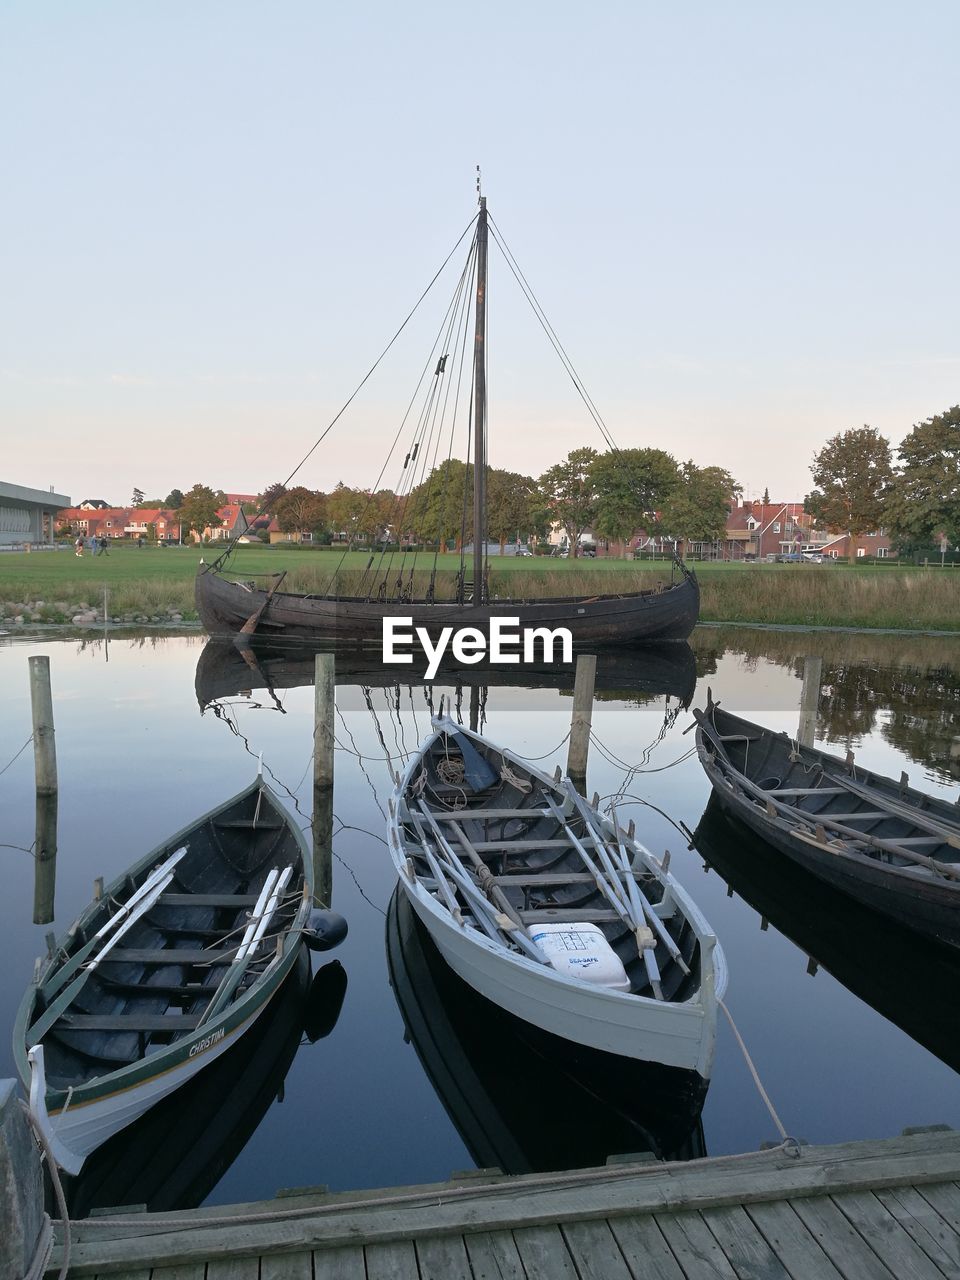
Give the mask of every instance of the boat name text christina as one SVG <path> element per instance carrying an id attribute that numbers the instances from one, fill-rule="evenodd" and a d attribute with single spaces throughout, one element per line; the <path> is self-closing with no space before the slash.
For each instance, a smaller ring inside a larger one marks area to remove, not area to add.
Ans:
<path id="1" fill-rule="evenodd" d="M 210 1048 L 221 1039 L 225 1034 L 225 1028 L 220 1028 L 214 1033 L 207 1036 L 191 1046 L 188 1056 L 191 1058 L 197 1054 Z"/>
<path id="2" fill-rule="evenodd" d="M 382 648 L 384 664 L 412 664 L 413 652 L 399 652 L 397 646 L 412 646 L 416 637 L 428 661 L 424 678 L 433 679 L 449 646 L 452 657 L 460 663 L 471 665 L 485 660 L 502 665 L 539 662 L 552 663 L 557 660 L 568 665 L 573 662 L 572 632 L 567 627 L 520 627 L 520 617 L 490 618 L 489 633 L 472 626 L 442 628 L 434 645 L 427 629 L 419 626 L 412 630 L 412 617 L 384 617 L 382 621 Z M 554 655 L 558 646 L 560 650 L 559 660 Z"/>

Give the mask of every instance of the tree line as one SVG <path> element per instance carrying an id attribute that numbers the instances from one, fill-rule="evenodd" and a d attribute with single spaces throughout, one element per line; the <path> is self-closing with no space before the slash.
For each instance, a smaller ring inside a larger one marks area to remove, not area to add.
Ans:
<path id="1" fill-rule="evenodd" d="M 637 448 L 601 454 L 591 448 L 578 448 L 537 478 L 498 468 L 488 468 L 486 480 L 487 536 L 501 545 L 545 538 L 553 524 L 561 525 L 574 555 L 587 530 L 608 541 L 625 543 L 639 531 L 681 542 L 685 540 L 707 541 L 722 538 L 731 501 L 742 491 L 736 480 L 721 466 L 698 467 L 691 461 L 681 463 L 661 449 Z M 344 537 L 351 543 L 383 540 L 460 547 L 473 539 L 472 465 L 451 458 L 441 463 L 405 495 L 386 489 L 374 492 L 339 484 L 329 494 L 299 486 L 270 485 L 259 498 L 262 508 L 271 511 L 282 531 Z"/>
<path id="2" fill-rule="evenodd" d="M 960 404 L 915 425 L 898 447 L 895 460 L 889 441 L 868 425 L 833 436 L 815 456 L 811 470 L 816 488 L 804 499 L 805 510 L 830 531 L 849 531 L 854 537 L 883 528 L 902 552 L 927 548 L 943 537 L 952 546 L 960 545 Z"/>

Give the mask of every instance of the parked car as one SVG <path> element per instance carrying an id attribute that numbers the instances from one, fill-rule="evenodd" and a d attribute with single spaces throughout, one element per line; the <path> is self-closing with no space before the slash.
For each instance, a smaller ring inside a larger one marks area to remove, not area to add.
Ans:
<path id="1" fill-rule="evenodd" d="M 581 548 L 580 553 L 581 557 L 590 558 L 596 558 L 597 554 L 597 551 L 595 547 L 587 546 Z"/>
<path id="2" fill-rule="evenodd" d="M 516 547 L 514 554 L 517 556 L 533 556 L 533 553 L 529 546 L 524 545 Z"/>
<path id="3" fill-rule="evenodd" d="M 821 564 L 825 561 L 823 555 L 819 552 L 813 552 L 809 551 L 803 553 L 802 556 L 803 560 L 812 563 Z"/>

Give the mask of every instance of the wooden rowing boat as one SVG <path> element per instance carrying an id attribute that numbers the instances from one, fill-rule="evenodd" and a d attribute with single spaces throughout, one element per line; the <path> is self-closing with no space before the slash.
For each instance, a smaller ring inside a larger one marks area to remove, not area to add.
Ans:
<path id="1" fill-rule="evenodd" d="M 30 1091 L 30 1107 L 60 1166 L 77 1174 L 86 1156 L 232 1047 L 269 1004 L 294 967 L 301 945 L 312 926 L 313 862 L 300 830 L 260 777 L 248 787 L 153 850 L 98 894 L 37 970 L 17 1016 L 13 1043 L 19 1071 Z"/>
<path id="2" fill-rule="evenodd" d="M 444 960 L 398 884 L 387 909 L 386 948 L 391 986 L 409 1039 L 442 1104 L 477 1165 L 516 1174 L 602 1165 L 610 1155 L 645 1152 L 663 1159 L 702 1158 L 706 1153 L 700 1116 L 709 1084 L 697 1073 L 606 1054 L 544 1032 L 485 999 L 458 977 Z M 545 1123 L 544 1116 L 558 1118 L 556 1123 Z"/>
<path id="3" fill-rule="evenodd" d="M 808 973 L 818 967 L 956 1071 L 960 1071 L 960 1044 L 952 1020 L 944 1017 L 944 1009 L 951 1007 L 960 983 L 960 951 L 924 937 L 834 888 L 789 859 L 771 856 L 770 845 L 740 819 L 724 810 L 714 792 L 692 836 L 697 851 L 739 897 L 761 917 L 763 930 L 768 925 L 791 940 L 808 960 Z M 757 951 L 759 963 L 766 963 L 766 953 Z"/>
<path id="4" fill-rule="evenodd" d="M 920 933 L 954 946 L 960 946 L 960 811 L 956 806 L 910 788 L 906 773 L 899 782 L 857 767 L 851 754 L 845 760 L 798 744 L 784 733 L 779 734 L 722 710 L 709 696 L 706 711 L 696 711 L 698 754 L 720 804 L 783 854 L 848 895 Z"/>
<path id="5" fill-rule="evenodd" d="M 710 927 L 669 870 L 610 818 L 585 802 L 567 779 L 550 778 L 515 755 L 444 717 L 437 717 L 430 736 L 411 759 L 390 800 L 388 816 L 389 847 L 406 895 L 450 967 L 481 995 L 525 1021 L 564 1039 L 626 1058 L 657 1062 L 710 1076 L 716 1036 L 717 1000 L 726 986 L 726 963 Z"/>

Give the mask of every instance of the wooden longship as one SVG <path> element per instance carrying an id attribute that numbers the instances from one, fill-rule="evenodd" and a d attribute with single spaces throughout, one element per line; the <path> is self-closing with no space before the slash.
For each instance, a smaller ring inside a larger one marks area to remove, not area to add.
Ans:
<path id="1" fill-rule="evenodd" d="M 628 593 L 603 593 L 532 601 L 490 600 L 487 589 L 485 480 L 487 468 L 486 415 L 486 313 L 488 218 L 485 198 L 481 198 L 472 253 L 476 255 L 472 422 L 473 454 L 473 573 L 461 572 L 456 600 L 416 599 L 408 592 L 388 598 L 384 582 L 367 596 L 283 592 L 281 573 L 264 583 L 227 577 L 220 570 L 221 561 L 200 568 L 195 587 L 196 609 L 210 635 L 237 633 L 277 639 L 346 641 L 360 645 L 381 645 L 383 618 L 397 616 L 410 617 L 415 627 L 424 627 L 434 639 L 444 626 L 471 625 L 486 631 L 492 618 L 517 618 L 521 627 L 566 627 L 576 646 L 634 645 L 641 642 L 686 639 L 696 624 L 699 612 L 699 587 L 694 573 L 679 563 L 679 579 L 655 588 Z M 439 377 L 444 368 L 445 356 L 436 370 Z"/>

